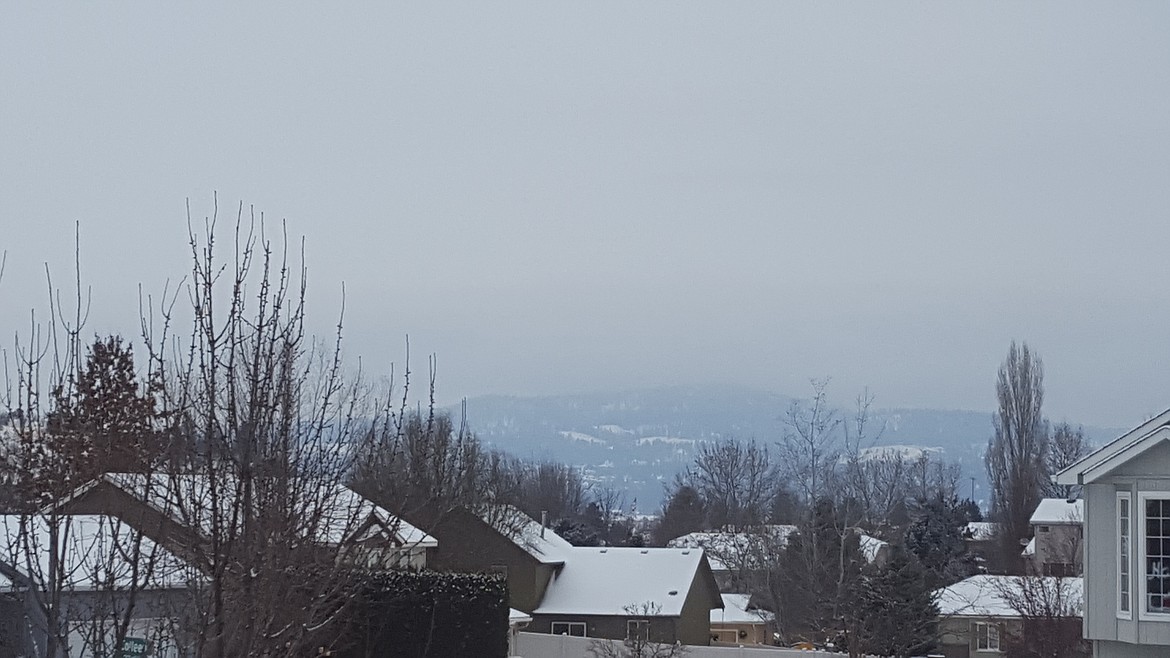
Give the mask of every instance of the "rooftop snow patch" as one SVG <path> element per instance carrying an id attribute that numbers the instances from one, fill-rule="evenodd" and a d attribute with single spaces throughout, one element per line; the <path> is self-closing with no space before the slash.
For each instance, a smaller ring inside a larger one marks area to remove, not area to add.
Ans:
<path id="1" fill-rule="evenodd" d="M 991 522 L 970 522 L 965 526 L 964 536 L 974 541 L 987 541 L 993 538 L 998 528 L 998 524 Z"/>
<path id="2" fill-rule="evenodd" d="M 327 544 L 336 544 L 356 537 L 357 531 L 364 531 L 359 540 L 370 540 L 380 532 L 396 545 L 431 547 L 438 545 L 433 537 L 341 484 L 320 480 L 306 480 L 292 485 L 294 491 L 290 495 L 303 497 L 301 522 L 305 536 L 312 536 Z M 215 492 L 217 497 L 213 504 L 211 480 L 206 476 L 195 474 L 172 474 L 108 473 L 72 493 L 72 497 L 82 496 L 90 488 L 105 482 L 119 488 L 182 525 L 195 528 L 205 535 L 210 535 L 216 507 L 220 515 L 230 515 L 236 487 L 222 480 Z"/>
<path id="3" fill-rule="evenodd" d="M 1009 603 L 1004 594 L 1019 593 L 1025 581 L 1022 577 L 984 574 L 970 577 L 960 582 L 936 591 L 940 617 L 960 616 L 969 617 L 997 617 L 1010 618 L 1021 616 Z M 1078 617 L 1083 609 L 1083 582 L 1081 578 L 1033 577 L 1027 581 L 1054 594 L 1059 586 L 1064 588 L 1070 601 L 1070 613 Z"/>
<path id="4" fill-rule="evenodd" d="M 750 608 L 750 594 L 724 593 L 720 595 L 723 603 L 723 609 L 713 609 L 710 613 L 710 623 L 741 624 L 757 624 L 773 621 L 775 617 L 770 611 Z"/>
<path id="5" fill-rule="evenodd" d="M 1081 524 L 1084 518 L 1083 500 L 1078 499 L 1070 502 L 1064 499 L 1056 498 L 1046 498 L 1041 500 L 1030 519 L 1030 524 L 1034 525 L 1043 524 L 1049 525 L 1064 524 Z"/>
<path id="6" fill-rule="evenodd" d="M 632 614 L 647 617 L 678 617 L 704 558 L 702 549 L 640 548 L 589 548 L 579 547 L 567 552 L 564 566 L 550 581 L 541 605 L 532 613 L 538 615 L 568 615 L 626 616 Z"/>
<path id="7" fill-rule="evenodd" d="M 57 545 L 52 544 L 49 522 L 42 516 L 25 516 L 13 515 L 0 515 L 0 540 L 7 549 L 0 557 L 15 573 L 17 582 L 27 579 L 45 588 L 50 566 L 50 556 L 57 555 L 60 559 L 59 585 L 62 589 L 80 591 L 136 588 L 141 589 L 186 587 L 194 572 L 186 563 L 112 516 L 98 515 L 68 515 L 57 517 Z M 0 581 L 0 587 L 13 588 L 13 579 L 5 575 Z"/>
<path id="8" fill-rule="evenodd" d="M 557 535 L 551 528 L 543 528 L 541 523 L 533 519 L 517 508 L 509 505 L 498 505 L 487 508 L 479 516 L 497 531 L 542 563 L 557 564 L 564 562 L 564 555 L 574 548 L 571 543 Z"/>

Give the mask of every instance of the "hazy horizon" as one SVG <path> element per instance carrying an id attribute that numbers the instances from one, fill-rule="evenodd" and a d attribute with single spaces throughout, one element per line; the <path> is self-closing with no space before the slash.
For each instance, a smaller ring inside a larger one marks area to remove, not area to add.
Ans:
<path id="1" fill-rule="evenodd" d="M 132 2 L 109 6 L 19 4 L 8 9 L 0 33 L 0 251 L 7 251 L 0 344 L 9 350 L 35 307 L 43 318 L 46 262 L 61 287 L 72 277 L 74 224 L 80 221 L 82 278 L 93 290 L 92 332 L 137 336 L 139 285 L 154 295 L 189 271 L 185 203 L 200 222 L 218 195 L 222 219 L 232 220 L 241 201 L 306 240 L 311 328 L 327 334 L 346 296 L 346 352 L 372 373 L 401 362 L 407 333 L 418 386 L 428 354 L 437 354 L 440 402 L 484 394 L 535 395 L 726 382 L 800 397 L 810 378 L 832 377 L 831 397 L 843 405 L 868 386 L 878 407 L 993 410 L 996 371 L 1012 340 L 1027 341 L 1045 361 L 1048 417 L 1102 427 L 1129 427 L 1169 406 L 1170 263 L 1159 248 L 1170 236 L 1170 38 L 1170 5 L 1134 3 L 798 5 L 794 4 L 390 4 L 292 8 L 274 4 L 174 6 Z"/>

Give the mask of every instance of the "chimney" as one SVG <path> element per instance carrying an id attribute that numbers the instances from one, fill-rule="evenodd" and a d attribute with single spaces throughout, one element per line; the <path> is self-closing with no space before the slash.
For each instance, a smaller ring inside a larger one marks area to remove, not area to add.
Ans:
<path id="1" fill-rule="evenodd" d="M 545 530 L 547 526 L 548 519 L 548 515 L 547 511 L 541 511 L 541 521 L 540 538 L 543 539 L 545 538 Z"/>

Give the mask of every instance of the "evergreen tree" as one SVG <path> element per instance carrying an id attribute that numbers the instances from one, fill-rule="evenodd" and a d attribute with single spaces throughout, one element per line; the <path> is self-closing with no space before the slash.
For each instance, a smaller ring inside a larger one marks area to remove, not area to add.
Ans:
<path id="1" fill-rule="evenodd" d="M 937 622 L 938 612 L 928 571 L 904 549 L 895 546 L 884 566 L 868 568 L 855 588 L 856 596 L 852 601 L 851 631 L 848 644 L 850 655 L 874 654 L 894 658 L 923 655 L 931 651 L 937 643 Z"/>
<path id="2" fill-rule="evenodd" d="M 789 538 L 787 544 L 769 575 L 769 581 L 779 605 L 778 618 L 782 635 L 789 641 L 804 640 L 819 644 L 835 639 L 843 630 L 843 621 L 851 605 L 865 560 L 861 553 L 859 536 L 856 529 L 845 526 L 832 500 L 822 498 L 816 504 L 808 521 L 800 526 L 798 532 Z"/>
<path id="3" fill-rule="evenodd" d="M 945 498 L 940 496 L 918 504 L 915 517 L 907 529 L 904 538 L 905 547 L 921 564 L 932 589 L 952 584 L 972 573 L 972 564 L 963 536 L 967 515 L 961 503 L 955 497 Z"/>
<path id="4" fill-rule="evenodd" d="M 66 381 L 54 391 L 54 408 L 47 418 L 47 441 L 72 481 L 83 481 L 105 472 L 142 471 L 150 468 L 164 452 L 158 433 L 154 432 L 155 412 L 154 399 L 140 381 L 136 372 L 132 347 L 118 335 L 96 339 L 88 348 L 85 361 L 74 381 Z"/>
<path id="5" fill-rule="evenodd" d="M 690 533 L 706 529 L 707 512 L 702 497 L 696 489 L 686 484 L 676 483 L 676 488 L 669 496 L 663 508 L 663 513 L 654 533 L 655 542 L 659 545 L 663 545 L 670 540 Z"/>

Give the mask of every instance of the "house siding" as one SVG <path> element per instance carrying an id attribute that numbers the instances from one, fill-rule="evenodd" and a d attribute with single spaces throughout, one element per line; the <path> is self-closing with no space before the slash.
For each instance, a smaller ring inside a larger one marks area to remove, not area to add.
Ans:
<path id="1" fill-rule="evenodd" d="M 445 516 L 428 530 L 439 539 L 439 547 L 433 554 L 433 567 L 440 570 L 463 572 L 490 572 L 496 565 L 506 567 L 510 607 L 529 613 L 538 607 L 556 566 L 540 562 L 522 548 L 503 536 L 477 516 L 463 510 L 455 510 Z"/>
<path id="2" fill-rule="evenodd" d="M 698 569 L 696 573 L 690 587 L 681 612 L 677 639 L 688 645 L 709 645 L 711 640 L 710 625 L 710 616 L 712 608 L 712 600 L 720 601 L 720 596 L 717 590 L 713 587 L 714 583 L 713 578 L 707 577 L 704 569 Z"/>
<path id="3" fill-rule="evenodd" d="M 1140 596 L 1141 581 L 1144 570 L 1139 553 L 1142 507 L 1139 495 L 1143 492 L 1170 492 L 1170 443 L 1155 446 L 1084 488 L 1085 506 L 1085 603 L 1084 632 L 1086 639 L 1093 640 L 1096 657 L 1126 657 L 1165 656 L 1170 654 L 1170 620 L 1141 620 L 1140 613 L 1143 603 Z M 1132 609 L 1131 619 L 1118 619 L 1117 590 L 1117 495 L 1120 491 L 1131 494 L 1135 533 L 1130 558 Z"/>
<path id="4" fill-rule="evenodd" d="M 678 617 L 655 617 L 651 618 L 636 616 L 544 615 L 533 615 L 533 622 L 526 628 L 526 632 L 551 633 L 552 622 L 586 623 L 586 637 L 606 639 L 625 640 L 627 632 L 627 622 L 631 620 L 646 620 L 650 621 L 649 640 L 656 643 L 671 644 L 680 639 Z"/>

